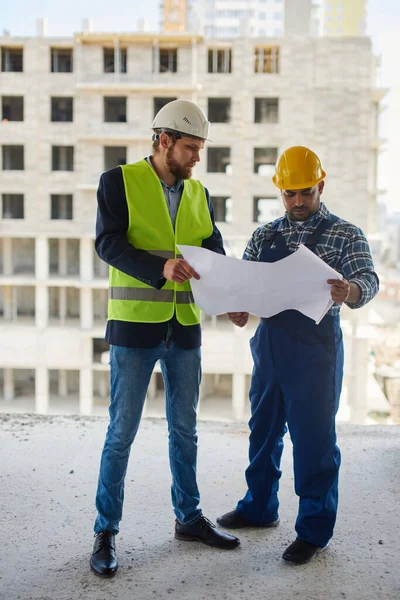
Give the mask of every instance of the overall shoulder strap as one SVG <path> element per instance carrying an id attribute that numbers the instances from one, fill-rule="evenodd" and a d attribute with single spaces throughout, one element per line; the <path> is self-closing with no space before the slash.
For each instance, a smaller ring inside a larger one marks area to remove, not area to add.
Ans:
<path id="1" fill-rule="evenodd" d="M 269 231 L 265 233 L 264 238 L 266 245 L 271 245 L 275 239 L 279 232 L 278 231 L 279 221 L 276 221 L 271 224 Z"/>
<path id="2" fill-rule="evenodd" d="M 305 246 L 312 251 L 314 250 L 324 232 L 330 227 L 337 221 L 338 221 L 339 217 L 331 214 L 329 218 L 322 219 L 322 220 L 313 232 L 308 236 Z"/>

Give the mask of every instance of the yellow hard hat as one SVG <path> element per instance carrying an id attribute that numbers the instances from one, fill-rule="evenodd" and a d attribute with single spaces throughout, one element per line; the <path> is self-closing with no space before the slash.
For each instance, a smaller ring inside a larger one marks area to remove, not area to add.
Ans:
<path id="1" fill-rule="evenodd" d="M 275 173 L 272 178 L 273 183 L 281 190 L 294 190 L 310 188 L 318 184 L 326 177 L 326 173 L 322 168 L 320 160 L 316 154 L 307 147 L 299 146 L 293 146 L 284 151 L 279 157 L 276 163 L 275 169 Z"/>

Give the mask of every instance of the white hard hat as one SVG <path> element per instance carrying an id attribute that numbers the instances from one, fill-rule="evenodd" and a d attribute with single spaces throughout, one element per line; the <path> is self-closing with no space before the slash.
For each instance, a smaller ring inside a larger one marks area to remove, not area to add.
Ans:
<path id="1" fill-rule="evenodd" d="M 204 140 L 208 140 L 210 124 L 201 108 L 194 102 L 187 100 L 175 100 L 164 105 L 156 115 L 152 124 L 152 129 L 163 129 L 176 131 L 189 136 L 193 136 Z"/>

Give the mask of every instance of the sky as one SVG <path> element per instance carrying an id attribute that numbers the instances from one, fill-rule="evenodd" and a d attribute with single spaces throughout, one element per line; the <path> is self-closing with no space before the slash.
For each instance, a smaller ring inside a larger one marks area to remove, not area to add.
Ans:
<path id="1" fill-rule="evenodd" d="M 69 8 L 59 9 L 62 4 L 56 0 L 14 0 L 0 16 L 0 33 L 5 29 L 12 35 L 33 36 L 36 32 L 36 18 L 41 17 L 48 18 L 48 34 L 56 36 L 61 35 L 69 36 L 82 29 L 82 19 L 91 17 L 93 21 L 94 31 L 136 31 L 138 19 L 146 19 L 147 30 L 156 31 L 159 26 L 159 10 L 160 0 L 119 0 L 117 9 L 110 10 L 111 2 L 107 0 L 69 0 L 65 5 Z M 400 154 L 400 70 L 399 66 L 400 48 L 400 0 L 368 0 L 368 33 L 373 41 L 374 52 L 381 56 L 381 74 L 379 86 L 391 88 L 382 103 L 386 108 L 381 117 L 380 137 L 386 139 L 379 161 L 378 176 L 378 188 L 386 192 L 380 196 L 380 201 L 386 205 L 390 212 L 400 211 L 400 201 L 397 196 L 397 190 L 400 186 L 396 176 L 399 169 L 398 158 Z"/>

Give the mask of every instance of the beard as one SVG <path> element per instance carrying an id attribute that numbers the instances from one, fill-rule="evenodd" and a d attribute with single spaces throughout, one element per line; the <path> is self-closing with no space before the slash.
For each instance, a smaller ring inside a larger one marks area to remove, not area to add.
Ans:
<path id="1" fill-rule="evenodd" d="M 291 209 L 288 213 L 290 217 L 293 221 L 304 221 L 311 216 L 312 213 L 311 210 L 304 207 L 304 208 L 300 210 L 296 209 Z"/>
<path id="2" fill-rule="evenodd" d="M 290 218 L 294 221 L 305 221 L 319 210 L 320 206 L 320 195 L 318 194 L 316 201 L 312 203 L 312 205 L 308 207 L 304 205 L 300 206 L 294 206 L 289 210 L 287 212 Z"/>
<path id="3" fill-rule="evenodd" d="M 165 162 L 169 172 L 175 176 L 177 180 L 183 180 L 190 179 L 192 175 L 192 166 L 187 165 L 183 165 L 179 163 L 174 159 L 173 154 L 173 145 L 167 149 L 165 157 Z"/>

